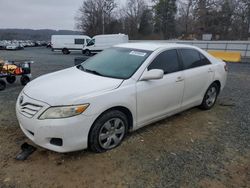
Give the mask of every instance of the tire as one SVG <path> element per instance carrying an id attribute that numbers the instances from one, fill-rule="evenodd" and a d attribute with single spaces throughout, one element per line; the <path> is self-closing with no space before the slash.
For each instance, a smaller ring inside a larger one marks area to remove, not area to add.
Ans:
<path id="1" fill-rule="evenodd" d="M 14 76 L 8 76 L 7 78 L 6 76 L 6 80 L 9 84 L 13 84 L 16 80 L 16 77 Z"/>
<path id="2" fill-rule="evenodd" d="M 0 91 L 4 90 L 6 88 L 6 84 L 4 80 L 0 79 Z"/>
<path id="3" fill-rule="evenodd" d="M 127 116 L 123 113 L 117 110 L 113 110 L 105 113 L 98 118 L 93 125 L 89 134 L 89 149 L 94 152 L 99 153 L 116 148 L 117 147 L 121 144 L 127 132 L 128 128 L 128 121 Z"/>
<path id="4" fill-rule="evenodd" d="M 70 53 L 70 52 L 67 48 L 63 48 L 65 49 L 62 49 L 62 53 L 65 55 L 71 54 Z"/>
<path id="5" fill-rule="evenodd" d="M 214 83 L 210 85 L 206 92 L 201 105 L 200 106 L 201 109 L 206 110 L 210 110 L 215 104 L 216 103 L 219 92 L 219 88 L 218 84 Z"/>
<path id="6" fill-rule="evenodd" d="M 27 85 L 28 82 L 30 82 L 30 78 L 27 76 L 23 75 L 20 79 L 20 81 L 23 86 Z"/>
<path id="7" fill-rule="evenodd" d="M 91 56 L 92 54 L 90 50 L 85 50 L 85 55 L 87 56 Z"/>

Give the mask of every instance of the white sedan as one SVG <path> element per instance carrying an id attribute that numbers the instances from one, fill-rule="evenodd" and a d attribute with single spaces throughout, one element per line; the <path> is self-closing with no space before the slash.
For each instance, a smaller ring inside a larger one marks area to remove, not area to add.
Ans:
<path id="1" fill-rule="evenodd" d="M 15 44 L 11 44 L 6 46 L 6 50 L 17 50 L 18 48 L 19 47 Z"/>
<path id="2" fill-rule="evenodd" d="M 103 152 L 114 148 L 120 145 L 128 131 L 133 131 L 146 125 L 157 121 L 195 106 L 207 110 L 213 107 L 220 92 L 225 86 L 227 75 L 227 67 L 224 62 L 213 57 L 206 52 L 196 47 L 177 44 L 158 44 L 131 43 L 114 46 L 89 59 L 80 65 L 40 77 L 29 83 L 19 95 L 16 106 L 16 114 L 22 130 L 26 136 L 36 144 L 53 151 L 62 152 L 69 152 L 88 148 L 95 152 Z"/>
<path id="3" fill-rule="evenodd" d="M 18 50 L 23 49 L 23 46 L 19 44 L 11 44 L 6 46 L 6 50 Z"/>

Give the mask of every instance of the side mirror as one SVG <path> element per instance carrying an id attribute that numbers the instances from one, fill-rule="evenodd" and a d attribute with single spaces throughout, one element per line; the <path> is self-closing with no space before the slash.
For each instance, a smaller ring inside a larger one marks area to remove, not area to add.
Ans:
<path id="1" fill-rule="evenodd" d="M 144 72 L 144 73 L 141 78 L 140 80 L 142 81 L 155 80 L 162 79 L 164 75 L 164 74 L 163 70 L 159 69 L 152 69 L 152 70 Z"/>

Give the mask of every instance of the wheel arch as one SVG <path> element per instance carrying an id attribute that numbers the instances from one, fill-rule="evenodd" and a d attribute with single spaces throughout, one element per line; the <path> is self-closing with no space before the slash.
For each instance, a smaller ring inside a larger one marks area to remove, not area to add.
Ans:
<path id="1" fill-rule="evenodd" d="M 89 141 L 90 132 L 91 132 L 96 121 L 104 114 L 110 111 L 117 110 L 123 113 L 127 116 L 129 125 L 128 130 L 129 131 L 133 129 L 133 117 L 132 113 L 127 107 L 121 106 L 116 106 L 112 107 L 106 110 L 99 115 L 95 120 L 91 126 L 91 127 L 88 134 L 88 143 Z"/>
<path id="2" fill-rule="evenodd" d="M 215 80 L 211 85 L 214 83 L 218 85 L 219 89 L 219 94 L 221 90 L 221 82 L 219 80 Z"/>

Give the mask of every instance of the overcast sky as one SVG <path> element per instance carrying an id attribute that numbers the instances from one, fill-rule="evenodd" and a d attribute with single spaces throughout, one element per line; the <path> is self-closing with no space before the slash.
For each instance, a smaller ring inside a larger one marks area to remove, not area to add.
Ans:
<path id="1" fill-rule="evenodd" d="M 75 22 L 74 18 L 78 9 L 84 0 L 0 0 L 0 28 L 20 28 L 43 29 L 65 29 L 74 30 Z"/>

